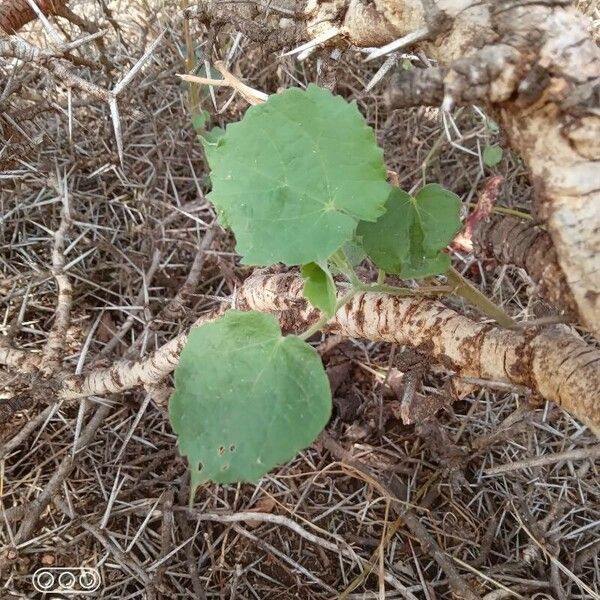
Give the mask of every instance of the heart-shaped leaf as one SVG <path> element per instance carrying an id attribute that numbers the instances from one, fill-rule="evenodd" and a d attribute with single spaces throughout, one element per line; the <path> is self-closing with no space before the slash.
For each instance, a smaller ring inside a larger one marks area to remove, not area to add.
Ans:
<path id="1" fill-rule="evenodd" d="M 382 214 L 389 192 L 382 150 L 377 146 L 374 134 L 355 105 L 316 86 L 310 85 L 307 90 L 292 88 L 270 97 L 266 103 L 249 108 L 241 121 L 228 126 L 224 135 L 207 151 L 213 187 L 209 197 L 219 211 L 225 214 L 237 240 L 237 249 L 246 264 L 270 265 L 278 261 L 291 265 L 323 262 L 353 236 L 359 220 L 374 221 Z"/>
<path id="2" fill-rule="evenodd" d="M 295 336 L 282 337 L 278 323 L 272 315 L 256 312 L 228 311 L 222 318 L 192 330 L 175 373 L 176 390 L 169 403 L 170 422 L 177 435 L 180 451 L 190 462 L 192 489 L 209 480 L 220 483 L 258 480 L 274 467 L 292 458 L 297 452 L 311 444 L 326 424 L 331 413 L 331 396 L 328 380 L 317 351 Z"/>

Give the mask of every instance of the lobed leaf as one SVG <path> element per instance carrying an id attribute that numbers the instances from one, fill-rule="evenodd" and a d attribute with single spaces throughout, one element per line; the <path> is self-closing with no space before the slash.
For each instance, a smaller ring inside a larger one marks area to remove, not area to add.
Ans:
<path id="1" fill-rule="evenodd" d="M 374 223 L 360 223 L 357 233 L 362 239 L 364 249 L 378 267 L 389 273 L 398 274 L 405 278 L 420 278 L 446 272 L 450 265 L 450 259 L 442 251 L 452 240 L 461 227 L 460 216 L 460 199 L 456 195 L 437 184 L 427 184 L 413 197 L 398 188 L 393 189 L 387 202 L 385 214 Z"/>
<path id="2" fill-rule="evenodd" d="M 382 214 L 389 192 L 382 150 L 377 146 L 373 130 L 369 128 L 355 105 L 316 86 L 311 85 L 305 90 L 293 88 L 272 96 L 264 104 L 250 107 L 241 121 L 228 125 L 225 134 L 207 150 L 213 188 L 209 197 L 218 210 L 223 213 L 236 236 L 238 250 L 246 264 L 269 265 L 278 262 L 292 265 L 323 262 L 353 236 L 359 221 L 374 221 Z"/>
<path id="3" fill-rule="evenodd" d="M 331 396 L 328 379 L 318 354 L 313 348 L 295 336 L 282 337 L 277 320 L 272 315 L 256 312 L 228 311 L 222 318 L 192 330 L 175 373 L 176 388 L 169 405 L 170 422 L 177 435 L 180 452 L 187 457 L 191 468 L 192 491 L 208 480 L 220 483 L 258 480 L 274 467 L 290 459 L 300 450 L 310 445 L 326 424 L 331 413 Z"/>

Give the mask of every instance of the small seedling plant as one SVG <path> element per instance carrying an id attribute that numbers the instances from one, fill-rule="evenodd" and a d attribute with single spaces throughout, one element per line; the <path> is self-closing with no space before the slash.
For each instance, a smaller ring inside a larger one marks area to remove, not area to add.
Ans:
<path id="1" fill-rule="evenodd" d="M 437 184 L 425 185 L 413 195 L 389 184 L 382 151 L 356 105 L 312 84 L 305 90 L 293 88 L 272 96 L 263 104 L 248 108 L 242 120 L 206 133 L 201 138 L 210 167 L 212 190 L 209 196 L 217 211 L 221 224 L 235 232 L 237 251 L 245 264 L 264 267 L 278 263 L 299 268 L 304 281 L 303 295 L 323 316 L 308 329 L 297 335 L 283 335 L 277 320 L 267 313 L 230 310 L 221 317 L 191 331 L 175 374 L 176 388 L 169 405 L 170 418 L 181 451 L 190 463 L 192 492 L 207 480 L 219 483 L 254 482 L 313 442 L 331 417 L 332 399 L 328 379 L 319 355 L 307 340 L 321 329 L 338 309 L 365 290 L 404 295 L 449 291 L 443 286 L 404 288 L 384 284 L 385 274 L 394 274 L 403 279 L 419 279 L 452 272 L 445 249 L 460 228 L 460 198 Z M 363 282 L 354 267 L 368 256 L 379 269 L 377 282 Z"/>

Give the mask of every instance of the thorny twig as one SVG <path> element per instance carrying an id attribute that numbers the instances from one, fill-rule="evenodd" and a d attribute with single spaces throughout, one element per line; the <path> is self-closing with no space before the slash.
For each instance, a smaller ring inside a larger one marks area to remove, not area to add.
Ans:
<path id="1" fill-rule="evenodd" d="M 26 515 L 19 528 L 11 540 L 10 546 L 0 549 L 0 573 L 11 562 L 19 556 L 14 550 L 18 550 L 19 545 L 28 540 L 35 528 L 40 516 L 62 485 L 75 465 L 77 454 L 74 456 L 69 453 L 62 460 L 43 490 L 30 505 L 27 510 Z M 92 440 L 95 433 L 113 407 L 107 403 L 99 405 L 83 430 L 77 442 L 76 450 L 80 450 L 86 447 Z"/>
<path id="2" fill-rule="evenodd" d="M 373 480 L 391 497 L 401 501 L 399 503 L 393 503 L 392 508 L 398 519 L 405 523 L 406 525 L 419 541 L 424 550 L 432 556 L 447 576 L 454 592 L 466 600 L 481 600 L 480 596 L 474 593 L 470 586 L 466 583 L 452 562 L 441 549 L 433 537 L 421 523 L 415 511 L 404 503 L 395 492 L 393 487 L 382 481 L 375 471 L 353 457 L 328 434 L 324 432 L 320 438 L 328 450 L 339 460 L 347 463 Z"/>
<path id="3" fill-rule="evenodd" d="M 69 278 L 64 269 L 65 263 L 64 251 L 65 247 L 65 239 L 72 222 L 70 212 L 67 182 L 65 178 L 62 183 L 58 182 L 59 190 L 61 194 L 63 205 L 60 225 L 54 235 L 54 241 L 52 253 L 52 263 L 51 272 L 56 281 L 58 290 L 54 323 L 50 331 L 40 362 L 40 370 L 47 376 L 56 373 L 60 367 L 69 325 L 72 300 L 72 286 Z"/>
<path id="4" fill-rule="evenodd" d="M 257 486 L 242 486 L 236 489 L 230 488 L 208 488 L 203 491 L 197 511 L 205 510 L 209 513 L 227 510 L 233 514 L 247 510 L 247 506 L 251 506 L 253 498 L 259 496 L 263 490 L 277 495 L 280 501 L 294 510 L 294 519 L 297 511 L 299 518 L 316 519 L 324 517 L 327 523 L 335 526 L 335 531 L 348 540 L 353 543 L 355 531 L 370 527 L 376 527 L 381 524 L 382 512 L 377 510 L 377 499 L 373 501 L 370 484 L 360 487 L 355 486 L 353 481 L 349 492 L 347 479 L 334 474 L 323 478 L 321 473 L 327 474 L 327 469 L 322 466 L 328 462 L 318 453 L 314 451 L 305 454 L 289 468 L 282 472 L 283 477 L 269 478 Z M 174 535 L 174 544 L 183 544 L 182 553 L 174 554 L 171 560 L 167 561 L 161 548 L 159 558 L 161 566 L 168 565 L 166 580 L 172 579 L 175 590 L 183 595 L 190 593 L 188 575 L 191 579 L 195 597 L 203 598 L 196 587 L 196 583 L 202 584 L 206 578 L 206 585 L 214 595 L 216 586 L 220 586 L 222 590 L 231 585 L 231 576 L 234 560 L 236 572 L 244 573 L 239 579 L 241 586 L 247 585 L 248 595 L 261 596 L 260 588 L 256 591 L 250 588 L 255 573 L 272 588 L 275 584 L 269 578 L 268 565 L 273 556 L 265 546 L 266 556 L 261 553 L 257 542 L 249 544 L 250 551 L 244 549 L 244 538 L 236 537 L 237 532 L 217 524 L 215 528 L 206 522 L 206 527 L 196 531 L 190 526 L 189 533 L 181 532 L 178 537 Z M 497 400 L 503 395 L 491 396 L 487 391 L 483 391 L 481 398 L 468 403 L 474 410 L 467 415 L 459 414 L 456 418 L 461 427 L 469 426 L 476 434 L 485 446 L 487 453 L 479 456 L 482 470 L 489 464 L 488 459 L 494 453 L 501 458 L 493 458 L 492 464 L 509 464 L 522 455 L 522 449 L 532 445 L 540 445 L 539 450 L 543 452 L 544 447 L 550 448 L 556 443 L 555 452 L 560 452 L 564 443 L 568 443 L 571 434 L 581 436 L 583 432 L 574 422 L 558 411 L 548 411 L 548 419 L 542 411 L 537 411 L 533 427 L 528 427 L 526 433 L 510 428 L 510 442 L 505 444 L 506 431 L 501 429 L 500 436 L 495 436 L 498 427 L 503 427 L 499 417 L 497 422 L 495 414 L 501 415 L 503 410 L 511 409 L 512 400 Z M 166 464 L 173 464 L 173 454 L 176 450 L 166 428 L 160 426 L 156 436 L 152 430 L 152 415 L 145 414 L 141 424 L 144 429 L 131 439 L 129 450 L 133 446 L 133 458 L 126 462 L 127 457 L 123 456 L 121 464 L 126 468 L 133 467 L 135 473 L 131 488 L 127 489 L 128 494 L 119 495 L 119 502 L 125 497 L 132 504 L 122 503 L 122 513 L 128 520 L 130 515 L 128 511 L 140 504 L 139 510 L 153 520 L 154 516 L 150 509 L 159 498 L 161 486 L 173 486 L 173 478 L 163 474 L 162 469 Z M 432 510 L 426 526 L 437 538 L 438 545 L 450 556 L 465 556 L 470 550 L 477 551 L 476 546 L 470 544 L 463 539 L 457 540 L 458 535 L 463 536 L 462 526 L 467 527 L 469 520 L 477 520 L 481 518 L 481 524 L 485 523 L 486 514 L 496 509 L 485 506 L 496 495 L 507 495 L 502 483 L 509 477 L 528 476 L 515 470 L 500 477 L 481 478 L 477 484 L 478 488 L 476 497 L 462 496 L 453 498 L 453 503 L 441 506 L 438 516 Z M 594 533 L 594 529 L 590 527 L 594 518 L 594 508 L 591 501 L 585 508 L 585 499 L 593 496 L 592 476 L 580 476 L 580 469 L 577 470 L 577 481 L 564 474 L 571 469 L 558 464 L 551 480 L 538 476 L 533 484 L 537 490 L 543 489 L 548 495 L 548 502 L 563 492 L 571 500 L 574 512 L 584 523 L 583 527 L 588 526 L 588 532 Z M 27 558 L 36 556 L 36 552 L 47 544 L 46 539 L 67 540 L 66 544 L 75 546 L 81 543 L 82 534 L 78 533 L 79 527 L 79 518 L 89 520 L 93 523 L 97 522 L 99 516 L 94 506 L 86 515 L 84 510 L 77 514 L 77 519 L 64 529 L 53 521 L 55 517 L 51 506 L 47 506 L 47 513 L 49 517 L 48 522 L 52 522 L 48 528 L 39 523 L 28 540 Z M 296 565 L 315 577 L 314 573 L 320 574 L 317 566 L 319 558 L 309 555 L 310 563 L 303 560 L 307 553 L 307 545 L 296 548 L 289 537 L 281 534 L 287 530 L 274 524 L 269 531 L 269 523 L 264 523 L 260 534 L 254 536 L 255 540 L 262 541 L 264 532 L 272 535 L 269 545 L 292 562 L 285 562 L 283 558 L 274 558 L 281 561 L 287 567 L 282 586 L 287 586 L 287 575 L 296 570 Z M 419 449 L 416 455 L 397 451 L 397 447 L 409 447 L 412 443 L 411 431 L 399 426 L 398 430 L 386 432 L 385 440 L 379 448 L 373 448 L 369 453 L 388 452 L 397 466 L 403 467 L 406 461 L 410 461 L 409 466 L 411 470 L 410 481 L 415 486 L 412 491 L 418 495 L 423 480 L 421 476 L 422 470 L 428 468 L 427 461 L 419 459 Z M 100 473 L 96 485 L 97 490 L 103 490 L 102 485 L 109 472 L 105 471 L 107 462 L 113 459 L 111 440 L 117 439 L 116 448 L 121 447 L 120 441 L 124 425 L 118 421 L 114 427 L 108 427 L 106 443 L 98 444 L 101 449 L 99 459 L 92 463 L 92 469 L 98 469 Z M 436 575 L 429 575 L 437 569 L 433 563 L 429 563 L 425 577 L 429 580 L 425 583 L 414 577 L 408 592 L 398 590 L 400 596 L 409 597 L 409 593 L 434 597 L 433 586 L 447 586 L 443 573 L 438 570 Z M 539 593 L 543 590 L 550 590 L 550 583 L 539 574 L 527 575 L 527 581 L 523 575 L 519 581 L 516 577 L 514 582 L 515 596 L 517 591 L 522 592 L 528 597 Z M 392 539 L 387 547 L 389 563 L 385 565 L 389 573 L 400 573 L 403 568 L 409 568 L 410 557 L 408 561 L 403 553 L 401 540 Z M 494 562 L 510 561 L 512 547 L 507 536 L 510 532 L 502 531 L 504 520 L 501 516 L 498 532 L 493 547 L 491 556 Z M 140 527 L 139 533 L 140 537 L 138 547 L 133 549 L 137 556 L 141 554 L 145 556 L 152 555 L 152 543 L 158 540 L 156 533 L 160 524 L 155 522 L 154 527 L 147 527 L 148 535 L 144 529 L 145 523 Z M 32 454 L 35 482 L 39 476 L 44 477 L 45 466 L 36 460 L 39 453 L 56 452 L 49 440 L 42 437 L 33 445 L 37 448 L 38 455 Z M 164 145 L 162 149 L 159 143 L 153 144 L 144 160 L 154 168 L 161 168 L 162 160 L 174 159 L 163 155 Z M 135 522 L 132 518 L 128 523 L 127 533 L 122 529 L 109 530 L 110 524 L 106 529 L 102 530 L 106 538 L 117 539 L 121 544 L 121 537 L 129 535 L 129 524 L 135 529 Z M 103 176 L 103 184 L 109 189 L 104 200 L 113 202 L 112 197 L 118 187 L 113 183 L 110 172 L 107 176 Z M 155 200 L 154 210 L 160 201 L 167 205 L 171 203 L 176 204 L 171 191 L 165 186 L 160 200 Z M 577 557 L 583 561 L 593 559 L 594 545 L 587 545 L 583 551 L 577 550 Z M 351 561 L 339 561 L 344 578 L 353 576 L 351 569 L 356 565 Z M 129 581 L 130 586 L 134 583 L 127 571 L 116 569 L 121 577 L 116 577 L 117 585 L 128 585 L 121 583 Z M 580 548 L 579 540 L 586 540 L 585 534 L 576 535 L 571 543 L 565 542 L 563 548 Z M 156 301 L 157 296 L 164 293 L 159 282 L 153 284 L 154 290 L 147 293 L 151 301 Z M 65 480 L 64 489 L 77 492 L 77 486 L 81 485 L 78 477 L 69 481 Z M 332 576 L 336 570 L 337 565 L 323 562 L 323 571 Z M 173 189 L 175 196 L 181 191 L 180 179 L 182 173 L 178 171 Z M 128 315 L 128 309 L 134 302 L 124 299 L 113 302 L 124 306 L 123 312 Z M 115 233 L 115 243 L 118 244 L 123 237 L 118 237 L 126 230 L 128 235 L 130 231 L 128 226 Z M 377 345 L 369 345 L 369 360 L 376 358 Z M 130 418 L 127 408 L 130 401 L 127 397 L 122 405 L 125 419 Z M 95 272 L 88 277 L 96 284 L 109 286 L 100 280 Z M 25 356 L 39 358 L 39 354 L 18 350 L 24 353 L 19 355 L 19 361 Z M 105 159 L 101 156 L 92 158 L 97 163 L 94 168 L 101 168 Z M 217 282 L 215 286 L 216 292 L 208 286 L 212 295 L 219 296 L 221 283 Z M 450 518 L 465 517 L 455 529 Z M 162 180 L 158 178 L 158 182 L 148 177 L 149 182 L 158 189 Z M 83 489 L 82 499 L 92 489 L 92 499 L 94 490 L 92 486 Z M 61 417 L 67 424 L 73 421 L 65 412 Z M 359 553 L 370 546 L 361 547 L 358 541 L 355 548 Z M 173 209 L 165 222 L 172 217 L 181 214 Z M 452 422 L 443 424 L 449 431 L 456 425 Z M 508 579 L 503 579 L 511 588 L 510 571 L 506 571 Z M 132 340 L 138 332 L 137 328 L 130 328 Z M 177 154 L 185 155 L 186 148 L 178 147 Z M 144 147 L 148 140 L 141 138 L 139 147 Z M 17 355 L 10 351 L 5 351 L 5 355 L 9 355 L 15 359 Z M 205 561 L 212 562 L 211 568 L 205 570 Z M 103 503 L 101 498 L 99 505 L 100 516 L 102 516 Z M 322 597 L 312 589 L 305 593 Z M 577 507 L 577 496 L 581 497 L 582 507 Z M 415 552 L 413 556 L 417 564 L 421 558 Z M 187 275 L 183 269 L 180 275 L 182 281 Z M 10 456 L 11 462 L 6 462 L 11 468 L 14 462 L 13 456 Z M 593 564 L 583 577 L 593 572 Z M 198 567 L 202 568 L 202 582 L 198 573 Z M 297 592 L 285 589 L 281 592 L 291 594 Z M 161 216 L 155 217 L 151 212 L 149 218 L 159 220 Z M 182 511 L 177 511 L 175 517 L 186 514 Z M 108 306 L 113 309 L 109 300 L 101 307 Z M 100 288 L 89 286 L 93 293 Z M 188 558 L 189 572 L 186 568 L 186 553 Z M 27 481 L 24 488 L 33 489 Z M 325 501 L 321 504 L 320 498 L 325 494 Z M 115 561 L 111 554 L 108 564 Z M 241 596 L 247 590 L 237 590 Z M 164 114 L 171 116 L 168 107 Z M 323 581 L 331 582 L 324 574 Z M 185 129 L 185 125 L 176 124 L 181 129 Z M 488 409 L 495 401 L 494 410 Z M 5 490 L 10 480 L 5 479 Z M 304 590 L 300 589 L 297 594 L 301 596 Z M 60 490 L 55 499 L 59 502 Z M 131 401 L 136 402 L 138 398 L 134 396 Z M 192 574 L 192 568 L 195 568 L 195 578 Z M 411 579 L 407 578 L 402 576 L 403 582 Z M 163 515 L 159 513 L 157 517 L 162 519 Z M 493 523 L 488 527 L 493 531 Z M 377 539 L 377 535 L 367 542 Z M 97 551 L 98 543 L 92 551 Z M 98 539 L 95 535 L 92 544 Z M 298 551 L 299 558 L 293 553 Z M 145 569 L 146 564 L 139 563 Z M 370 537 L 363 533 L 365 539 Z M 165 262 L 168 268 L 168 257 Z M 506 285 L 510 289 L 511 282 Z M 463 505 L 463 500 L 469 503 Z M 115 593 L 114 588 L 109 593 Z M 331 598 L 331 592 L 326 596 Z M 488 597 L 492 598 L 493 591 Z M 133 241 L 130 248 L 134 248 Z M 4 352 L 0 348 L 0 355 Z M 29 504 L 22 504 L 27 508 Z M 264 85 L 265 90 L 270 89 Z M 54 531 L 50 528 L 56 526 Z M 180 460 L 177 464 L 181 467 Z M 160 539 L 161 546 L 164 542 Z M 158 444 L 157 448 L 152 444 Z M 421 506 L 427 506 L 425 502 Z M 120 511 L 114 511 L 118 515 Z M 217 254 L 220 261 L 221 256 Z M 60 438 L 54 434 L 56 439 Z M 116 201 L 111 207 L 116 205 Z M 61 431 L 57 426 L 57 431 Z M 589 468 L 594 469 L 593 465 Z M 444 521 L 448 518 L 449 522 Z M 232 547 L 235 551 L 231 552 Z"/>
<path id="5" fill-rule="evenodd" d="M 119 110 L 117 102 L 118 97 L 133 79 L 148 60 L 164 36 L 164 30 L 146 50 L 141 57 L 125 76 L 120 79 L 111 90 L 104 89 L 82 78 L 74 73 L 70 65 L 63 57 L 72 50 L 83 44 L 96 40 L 106 33 L 102 31 L 98 31 L 70 43 L 63 42 L 41 12 L 38 16 L 42 21 L 46 30 L 53 43 L 55 50 L 47 50 L 41 49 L 14 35 L 4 39 L 0 39 L 0 56 L 17 58 L 22 61 L 36 63 L 49 70 L 68 86 L 79 89 L 109 104 L 117 147 L 117 151 L 121 164 L 123 164 L 123 145 Z"/>
<path id="6" fill-rule="evenodd" d="M 185 282 L 177 293 L 154 319 L 150 326 L 156 329 L 161 320 L 176 320 L 181 318 L 191 296 L 198 285 L 206 257 L 206 252 L 212 244 L 215 237 L 215 228 L 213 225 L 204 235 L 200 243 L 193 262 Z"/>

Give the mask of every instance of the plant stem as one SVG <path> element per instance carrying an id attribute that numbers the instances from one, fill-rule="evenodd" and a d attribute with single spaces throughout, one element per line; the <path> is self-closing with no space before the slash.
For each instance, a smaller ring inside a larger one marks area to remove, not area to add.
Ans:
<path id="1" fill-rule="evenodd" d="M 495 206 L 491 209 L 493 213 L 508 215 L 517 217 L 522 219 L 531 221 L 533 218 L 531 214 L 520 210 L 506 207 L 499 206 Z M 468 206 L 472 207 L 476 207 L 477 203 L 473 202 L 469 202 Z"/>
<path id="2" fill-rule="evenodd" d="M 351 284 L 353 288 L 360 286 L 361 283 L 357 276 L 355 271 L 351 263 L 348 259 L 343 249 L 341 247 L 330 259 L 332 263 L 347 279 Z"/>
<path id="3" fill-rule="evenodd" d="M 384 293 L 392 295 L 409 296 L 420 295 L 443 294 L 451 293 L 456 289 L 452 286 L 426 286 L 414 288 L 408 288 L 376 283 L 370 284 L 360 284 L 359 291 Z"/>
<path id="4" fill-rule="evenodd" d="M 453 293 L 461 297 L 477 308 L 484 314 L 498 322 L 502 326 L 508 329 L 519 329 L 518 324 L 500 307 L 491 301 L 460 274 L 460 273 L 452 267 L 446 274 L 448 280 L 453 286 Z"/>
<path id="5" fill-rule="evenodd" d="M 306 340 L 319 331 L 331 319 L 326 315 L 322 315 L 318 321 L 317 321 L 304 332 L 298 335 L 301 340 Z M 334 314 L 343 306 L 352 299 L 355 295 L 361 291 L 360 289 L 354 287 L 337 301 Z"/>

